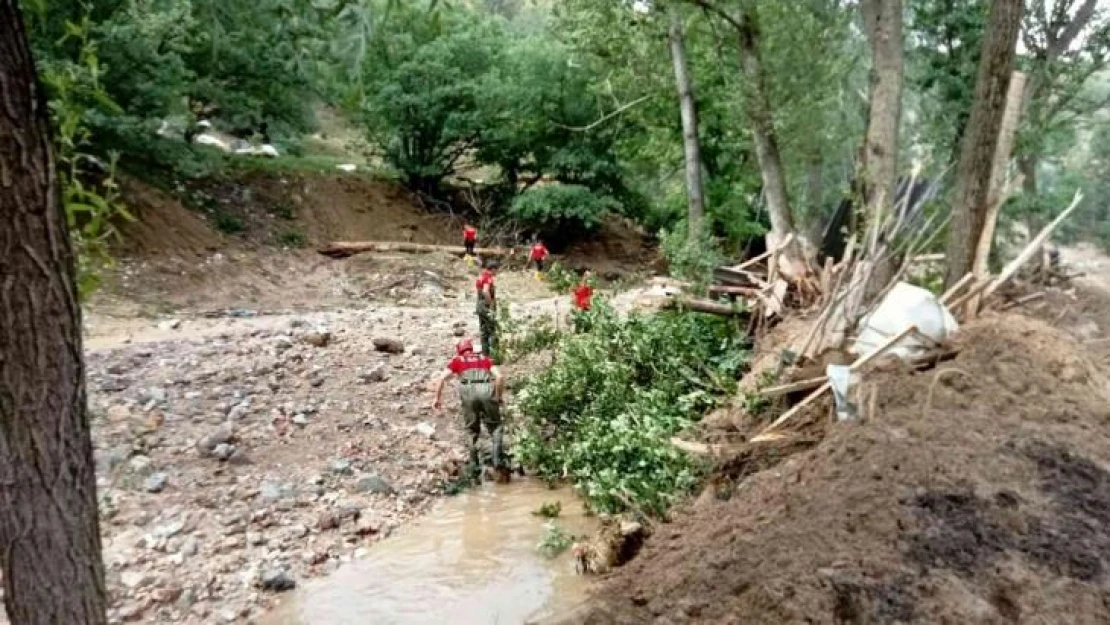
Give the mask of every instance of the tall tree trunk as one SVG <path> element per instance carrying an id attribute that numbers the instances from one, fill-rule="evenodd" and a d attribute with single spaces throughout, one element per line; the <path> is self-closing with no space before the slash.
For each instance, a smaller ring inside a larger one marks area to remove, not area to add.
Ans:
<path id="1" fill-rule="evenodd" d="M 988 18 L 976 83 L 975 94 L 966 134 L 963 140 L 956 187 L 954 192 L 946 258 L 947 262 L 946 285 L 951 286 L 972 270 L 976 249 L 982 233 L 988 209 L 991 176 L 1005 105 L 1005 99 L 1014 62 L 1016 43 L 1021 24 L 1022 0 L 993 0 Z"/>
<path id="2" fill-rule="evenodd" d="M 903 76 L 902 0 L 861 0 L 861 11 L 872 54 L 872 64 L 866 146 L 864 153 L 864 180 L 866 185 L 867 209 L 868 218 L 876 228 L 882 220 L 883 212 L 893 205 L 896 182 Z"/>
<path id="3" fill-rule="evenodd" d="M 788 196 L 785 176 L 772 118 L 758 43 L 760 34 L 755 3 L 746 0 L 743 4 L 738 22 L 739 47 L 741 66 L 748 90 L 746 105 L 763 182 L 763 189 L 771 224 L 771 243 L 777 245 L 794 232 L 794 223 Z M 788 259 L 801 259 L 800 246 L 794 245 L 785 253 Z"/>
<path id="4" fill-rule="evenodd" d="M 704 185 L 702 177 L 702 162 L 698 130 L 697 106 L 686 57 L 684 38 L 684 25 L 677 10 L 672 9 L 670 15 L 669 44 L 680 102 L 688 205 L 688 230 L 691 243 L 697 241 L 704 221 L 705 207 Z"/>
<path id="5" fill-rule="evenodd" d="M 106 598 L 98 523 L 94 465 L 87 413 L 80 317 L 75 278 L 75 263 L 55 174 L 45 100 L 39 88 L 20 13 L 13 0 L 0 0 L 0 268 L 0 437 L 0 550 L 7 614 L 14 625 L 105 624 Z"/>

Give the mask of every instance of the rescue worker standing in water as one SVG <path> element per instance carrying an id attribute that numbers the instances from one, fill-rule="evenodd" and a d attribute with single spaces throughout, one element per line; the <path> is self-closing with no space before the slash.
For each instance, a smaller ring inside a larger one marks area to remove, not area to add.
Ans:
<path id="1" fill-rule="evenodd" d="M 476 311 L 479 322 L 482 350 L 485 355 L 491 358 L 496 357 L 497 341 L 496 314 L 496 295 L 495 278 L 498 265 L 496 261 L 490 261 L 482 271 L 475 283 L 477 300 L 476 305 Z"/>
<path id="2" fill-rule="evenodd" d="M 472 342 L 468 339 L 463 339 L 456 346 L 456 355 L 448 364 L 447 371 L 440 377 L 436 386 L 432 407 L 438 414 L 442 409 L 442 394 L 445 383 L 452 377 L 459 377 L 459 392 L 464 425 L 467 431 L 470 468 L 476 472 L 479 468 L 478 443 L 483 423 L 492 440 L 492 458 L 494 469 L 504 471 L 502 454 L 503 434 L 500 408 L 503 391 L 503 377 L 488 355 L 475 353 Z"/>

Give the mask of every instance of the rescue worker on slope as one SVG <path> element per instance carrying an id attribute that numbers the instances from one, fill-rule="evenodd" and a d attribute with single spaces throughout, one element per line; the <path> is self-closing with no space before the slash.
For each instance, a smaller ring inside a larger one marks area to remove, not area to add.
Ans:
<path id="1" fill-rule="evenodd" d="M 536 239 L 530 250 L 528 259 L 529 263 L 534 265 L 535 269 L 535 275 L 536 279 L 541 279 L 545 266 L 545 261 L 549 255 L 549 251 L 541 240 Z"/>
<path id="2" fill-rule="evenodd" d="M 498 267 L 497 262 L 490 260 L 482 271 L 475 283 L 477 300 L 476 305 L 476 312 L 478 317 L 482 348 L 483 353 L 492 358 L 496 356 L 497 342 L 496 311 L 496 295 L 495 278 Z"/>
<path id="3" fill-rule="evenodd" d="M 463 229 L 463 239 L 466 259 L 468 263 L 472 262 L 475 255 L 475 250 L 477 239 L 477 228 L 468 223 L 465 223 Z"/>
<path id="4" fill-rule="evenodd" d="M 452 377 L 459 377 L 459 391 L 463 422 L 468 434 L 468 451 L 471 470 L 475 472 L 480 468 L 478 444 L 483 423 L 492 440 L 492 461 L 495 470 L 505 474 L 502 458 L 503 434 L 500 407 L 503 391 L 503 377 L 488 355 L 475 353 L 472 342 L 468 339 L 462 339 L 456 346 L 456 355 L 448 364 L 447 370 L 439 379 L 435 389 L 432 407 L 436 413 L 442 412 L 442 394 L 445 383 Z"/>
<path id="5" fill-rule="evenodd" d="M 576 332 L 581 333 L 589 330 L 589 319 L 588 314 L 592 307 L 592 298 L 594 293 L 590 271 L 584 268 L 578 269 L 579 277 L 578 283 L 574 288 L 572 292 L 574 309 L 573 316 L 573 320 Z"/>

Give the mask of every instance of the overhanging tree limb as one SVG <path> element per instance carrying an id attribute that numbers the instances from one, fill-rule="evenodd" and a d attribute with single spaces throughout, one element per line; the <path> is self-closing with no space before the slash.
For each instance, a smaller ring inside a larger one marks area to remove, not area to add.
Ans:
<path id="1" fill-rule="evenodd" d="M 636 99 L 621 106 L 615 110 L 603 116 L 597 120 L 585 126 L 576 127 L 559 124 L 559 127 L 578 132 L 585 132 L 603 124 L 609 120 L 638 105 L 654 97 L 657 94 L 649 94 Z"/>

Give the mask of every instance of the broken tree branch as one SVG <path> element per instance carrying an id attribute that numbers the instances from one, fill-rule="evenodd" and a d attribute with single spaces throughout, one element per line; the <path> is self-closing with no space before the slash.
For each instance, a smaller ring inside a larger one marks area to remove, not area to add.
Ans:
<path id="1" fill-rule="evenodd" d="M 565 129 L 577 132 L 585 132 L 591 130 L 596 127 L 621 114 L 627 110 L 644 102 L 652 98 L 656 94 L 649 94 L 636 99 L 621 106 L 615 110 L 605 115 L 593 122 L 585 126 L 575 127 L 559 124 L 559 126 Z"/>
<path id="2" fill-rule="evenodd" d="M 998 276 L 986 289 L 984 293 L 984 298 L 988 297 L 1000 286 L 1010 279 L 1017 271 L 1023 265 L 1041 248 L 1051 235 L 1054 230 L 1079 206 L 1083 198 L 1082 192 L 1077 190 L 1072 203 L 1037 234 L 1025 249 L 1002 270 Z"/>

